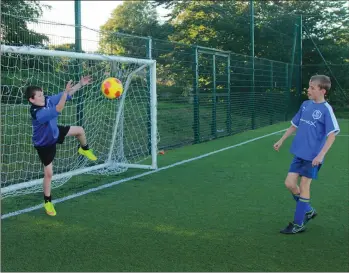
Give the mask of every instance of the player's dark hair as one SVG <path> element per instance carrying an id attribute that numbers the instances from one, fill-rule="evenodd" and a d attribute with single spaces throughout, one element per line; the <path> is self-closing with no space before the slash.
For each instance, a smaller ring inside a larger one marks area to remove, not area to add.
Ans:
<path id="1" fill-rule="evenodd" d="M 327 94 L 331 87 L 331 81 L 329 77 L 325 75 L 313 75 L 310 80 L 311 82 L 316 81 L 318 82 L 318 85 L 320 89 L 325 89 Z"/>
<path id="2" fill-rule="evenodd" d="M 28 101 L 29 101 L 30 98 L 34 99 L 35 93 L 38 91 L 42 91 L 42 89 L 40 87 L 36 86 L 28 86 L 25 91 L 25 96 Z"/>

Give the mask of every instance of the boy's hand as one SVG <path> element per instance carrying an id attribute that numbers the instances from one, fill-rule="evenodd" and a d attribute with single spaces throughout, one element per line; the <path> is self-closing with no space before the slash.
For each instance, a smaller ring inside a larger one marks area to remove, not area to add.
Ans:
<path id="1" fill-rule="evenodd" d="M 280 151 L 279 150 L 283 143 L 280 139 L 279 141 L 274 144 L 274 146 L 273 146 L 276 151 Z"/>
<path id="2" fill-rule="evenodd" d="M 320 154 L 318 155 L 314 158 L 312 162 L 312 166 L 317 166 L 322 163 L 322 162 L 324 158 L 324 156 Z"/>
<path id="3" fill-rule="evenodd" d="M 73 81 L 71 80 L 67 83 L 66 87 L 65 92 L 69 92 L 68 93 L 72 90 L 73 85 L 72 84 Z"/>
<path id="4" fill-rule="evenodd" d="M 80 82 L 81 86 L 84 86 L 89 84 L 93 82 L 92 81 L 91 76 L 83 76 L 85 77 L 81 77 Z"/>

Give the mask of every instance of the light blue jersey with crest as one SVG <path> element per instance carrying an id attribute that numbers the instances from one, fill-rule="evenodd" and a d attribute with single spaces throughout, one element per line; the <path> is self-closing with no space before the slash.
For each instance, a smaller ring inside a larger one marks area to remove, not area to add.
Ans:
<path id="1" fill-rule="evenodd" d="M 332 133 L 339 134 L 340 129 L 332 108 L 327 102 L 320 103 L 316 103 L 312 100 L 308 100 L 303 102 L 298 112 L 293 118 L 291 122 L 293 126 L 297 127 L 296 135 L 292 143 L 290 151 L 291 153 L 300 158 L 311 161 L 317 156 L 323 147 L 329 134 Z"/>

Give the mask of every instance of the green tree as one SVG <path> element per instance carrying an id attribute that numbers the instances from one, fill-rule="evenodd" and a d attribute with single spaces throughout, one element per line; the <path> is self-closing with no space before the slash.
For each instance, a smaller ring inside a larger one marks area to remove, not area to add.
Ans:
<path id="1" fill-rule="evenodd" d="M 40 1 L 10 0 L 2 0 L 1 3 L 1 38 L 2 42 L 6 44 L 17 45 L 31 45 L 42 46 L 44 42 L 50 40 L 46 35 L 37 33 L 34 31 L 28 29 L 27 22 L 35 22 L 42 14 L 44 8 L 50 8 L 50 6 L 41 4 Z"/>
<path id="2" fill-rule="evenodd" d="M 156 11 L 148 1 L 126 1 L 121 5 L 120 5 L 113 11 L 111 16 L 105 24 L 101 28 L 102 36 L 99 44 L 101 52 L 112 54 L 121 54 L 136 57 L 146 57 L 147 47 L 148 40 L 140 37 L 136 38 L 128 34 L 147 37 L 148 36 L 161 39 L 167 39 L 167 33 L 171 32 L 171 26 L 167 24 L 160 25 L 158 21 L 158 15 Z"/>
<path id="3" fill-rule="evenodd" d="M 349 59 L 349 52 L 348 48 L 349 40 L 349 9 L 346 1 L 298 1 L 294 0 L 284 1 L 276 0 L 272 1 L 254 1 L 255 11 L 255 56 L 257 57 L 286 62 L 291 62 L 295 27 L 299 22 L 300 15 L 303 16 L 303 68 L 303 86 L 306 86 L 310 75 L 318 73 L 324 73 L 331 75 L 316 47 L 320 50 L 327 63 L 332 64 L 346 64 Z M 161 5 L 167 9 L 173 9 L 167 21 L 174 26 L 174 32 L 169 38 L 173 41 L 178 41 L 188 44 L 195 44 L 229 51 L 250 56 L 251 49 L 250 30 L 250 18 L 249 1 L 155 1 L 154 7 Z M 349 86 L 348 77 L 343 74 L 348 74 L 348 65 L 338 66 L 333 65 L 332 69 L 342 87 Z M 235 55 L 234 59 L 244 61 L 251 58 Z M 299 47 L 296 47 L 295 60 L 296 65 L 299 55 Z M 338 87 L 337 81 L 334 81 L 334 88 Z M 266 68 L 265 64 L 260 64 Z"/>
<path id="4" fill-rule="evenodd" d="M 348 45 L 348 29 L 349 13 L 346 1 L 299 1 L 293 0 L 285 1 L 276 0 L 272 1 L 254 1 L 255 9 L 255 56 L 290 62 L 290 53 L 292 49 L 294 34 L 294 27 L 298 22 L 299 15 L 303 14 L 303 23 L 309 30 L 312 36 L 319 40 L 330 39 L 333 44 Z M 170 36 L 173 41 L 200 45 L 227 50 L 237 53 L 250 55 L 250 18 L 249 1 L 167 1 L 157 0 L 153 6 L 162 5 L 168 9 L 173 9 L 167 20 L 174 26 L 174 34 Z M 310 39 L 303 32 L 304 44 L 304 53 L 311 52 L 313 48 Z M 306 46 L 311 45 L 311 49 Z"/>
<path id="5" fill-rule="evenodd" d="M 161 87 L 172 85 L 175 74 L 168 75 L 168 69 L 165 67 L 168 62 L 166 53 L 174 50 L 173 45 L 163 40 L 168 40 L 168 35 L 173 32 L 173 26 L 169 23 L 159 23 L 159 18 L 156 10 L 149 1 L 126 1 L 120 5 L 113 11 L 111 16 L 107 22 L 101 28 L 101 37 L 99 45 L 99 49 L 100 53 L 145 58 L 149 58 L 149 40 L 147 37 L 152 37 L 152 58 L 157 60 L 157 77 Z M 162 87 L 157 92 L 162 93 Z"/>
<path id="6" fill-rule="evenodd" d="M 154 44 L 154 52 L 153 57 L 157 59 L 160 73 L 173 84 L 179 79 L 184 84 L 184 78 L 188 78 L 187 87 L 192 84 L 189 79 L 192 73 L 193 51 L 189 45 L 197 45 L 220 49 L 236 53 L 231 64 L 244 67 L 248 69 L 251 49 L 250 30 L 250 16 L 249 1 L 168 1 L 158 0 L 144 5 L 140 3 L 136 13 L 131 3 L 115 10 L 109 25 L 106 29 L 113 31 L 124 31 L 128 33 L 156 37 L 162 28 L 156 23 L 156 17 L 151 9 L 161 5 L 171 11 L 165 24 L 167 28 L 162 37 L 174 42 L 178 42 L 188 45 L 187 47 L 158 41 Z M 348 51 L 349 37 L 348 30 L 349 13 L 346 1 L 300 1 L 292 0 L 286 1 L 275 0 L 271 1 L 254 1 L 255 9 L 254 21 L 255 25 L 255 56 L 290 63 L 295 35 L 295 28 L 299 23 L 300 15 L 303 15 L 303 65 L 310 66 L 303 69 L 303 86 L 307 84 L 309 75 L 321 72 L 328 74 L 330 72 L 314 65 L 324 63 L 314 44 L 315 43 L 328 63 L 344 63 L 349 61 Z M 109 36 L 108 47 L 121 47 L 113 52 L 124 53 L 125 48 L 145 48 L 144 43 L 130 44 L 130 38 L 117 39 Z M 255 69 L 267 70 L 268 62 L 258 61 Z M 299 47 L 297 47 L 294 60 L 296 65 L 299 58 Z M 347 85 L 347 77 L 342 76 L 341 85 Z M 135 53 L 134 49 L 128 51 Z"/>

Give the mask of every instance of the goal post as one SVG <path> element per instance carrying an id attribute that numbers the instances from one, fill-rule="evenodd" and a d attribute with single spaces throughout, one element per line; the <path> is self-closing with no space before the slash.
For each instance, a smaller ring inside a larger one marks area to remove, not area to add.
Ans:
<path id="1" fill-rule="evenodd" d="M 32 144 L 32 131 L 31 118 L 29 113 L 30 105 L 25 99 L 23 92 L 26 86 L 35 85 L 42 87 L 45 95 L 54 95 L 64 90 L 66 83 L 75 77 L 77 63 L 81 66 L 83 75 L 91 75 L 93 83 L 83 88 L 82 92 L 76 92 L 71 101 L 67 102 L 65 107 L 58 119 L 58 125 L 73 125 L 82 124 L 85 130 L 88 144 L 97 156 L 97 161 L 93 162 L 79 156 L 77 152 L 78 140 L 72 137 L 67 137 L 62 145 L 57 144 L 57 151 L 53 166 L 54 173 L 52 181 L 52 188 L 59 187 L 68 181 L 73 176 L 81 174 L 92 174 L 111 175 L 123 172 L 130 168 L 151 169 L 157 169 L 157 145 L 158 141 L 157 120 L 156 61 L 152 60 L 84 53 L 58 51 L 28 47 L 21 47 L 1 45 L 1 128 L 0 145 L 1 179 L 1 198 L 34 192 L 42 191 L 43 173 L 43 167 Z M 117 77 L 123 84 L 124 92 L 119 99 L 110 100 L 104 97 L 99 88 L 106 77 Z M 76 115 L 77 109 L 83 109 L 83 115 Z M 74 96 L 78 94 L 84 94 L 82 99 Z M 151 148 L 149 152 L 149 138 L 151 142 Z M 84 116 L 82 120 L 78 120 L 80 116 Z"/>

